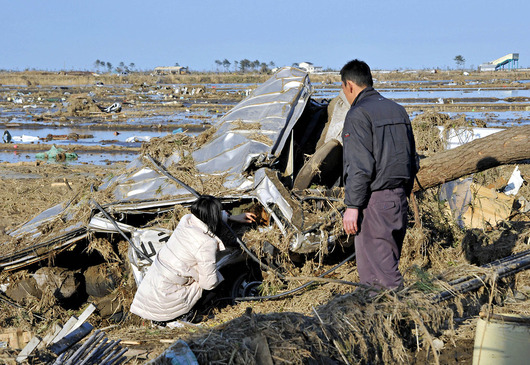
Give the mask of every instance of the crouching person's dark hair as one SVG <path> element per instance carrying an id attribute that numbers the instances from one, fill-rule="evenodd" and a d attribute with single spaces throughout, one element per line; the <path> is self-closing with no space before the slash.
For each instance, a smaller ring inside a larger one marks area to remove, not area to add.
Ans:
<path id="1" fill-rule="evenodd" d="M 222 205 L 220 201 L 216 198 L 210 195 L 203 195 L 193 202 L 190 209 L 192 214 L 198 218 L 207 225 L 210 232 L 215 234 L 222 220 Z"/>

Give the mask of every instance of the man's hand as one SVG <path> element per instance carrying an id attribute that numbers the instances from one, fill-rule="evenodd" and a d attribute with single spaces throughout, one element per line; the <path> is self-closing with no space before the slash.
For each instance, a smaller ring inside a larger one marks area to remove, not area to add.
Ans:
<path id="1" fill-rule="evenodd" d="M 237 215 L 230 216 L 228 219 L 234 222 L 243 223 L 251 223 L 255 222 L 256 216 L 255 214 L 248 212 L 247 212 Z"/>
<path id="2" fill-rule="evenodd" d="M 358 232 L 358 227 L 359 209 L 353 208 L 347 208 L 344 214 L 343 219 L 343 227 L 346 233 L 349 234 L 357 234 Z"/>

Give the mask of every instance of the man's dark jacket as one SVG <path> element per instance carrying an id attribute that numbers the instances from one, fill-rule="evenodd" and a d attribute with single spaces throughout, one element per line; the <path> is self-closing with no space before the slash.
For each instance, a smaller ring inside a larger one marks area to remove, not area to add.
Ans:
<path id="1" fill-rule="evenodd" d="M 351 208 L 365 208 L 372 191 L 404 187 L 410 195 L 418 167 L 415 150 L 415 143 L 411 125 L 408 115 L 402 106 L 382 96 L 371 87 L 366 87 L 356 98 L 346 117 L 343 129 L 345 204 Z"/>

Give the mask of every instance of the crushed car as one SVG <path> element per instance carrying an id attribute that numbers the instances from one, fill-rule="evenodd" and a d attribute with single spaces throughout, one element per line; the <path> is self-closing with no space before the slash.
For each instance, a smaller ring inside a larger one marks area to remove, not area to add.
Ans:
<path id="1" fill-rule="evenodd" d="M 222 201 L 224 209 L 233 214 L 246 210 L 255 212 L 259 219 L 253 226 L 228 226 L 221 238 L 229 249 L 220 253 L 217 265 L 225 277 L 225 296 L 244 297 L 257 294 L 262 270 L 282 270 L 282 259 L 286 257 L 294 262 L 315 257 L 321 258 L 338 247 L 348 247 L 351 243 L 341 230 L 342 196 L 342 149 L 341 138 L 342 124 L 349 106 L 342 92 L 332 102 L 312 99 L 312 86 L 307 73 L 288 66 L 279 70 L 267 81 L 262 84 L 211 127 L 204 142 L 190 141 L 184 136 L 171 135 L 163 140 L 169 148 L 162 152 L 154 140 L 119 174 L 107 179 L 104 183 L 88 192 L 80 192 L 74 200 L 51 207 L 8 234 L 21 245 L 0 257 L 0 271 L 16 270 L 50 258 L 58 260 L 63 253 L 86 249 L 96 237 L 114 235 L 128 242 L 128 259 L 135 282 L 139 284 L 157 252 L 168 239 L 172 231 L 166 223 L 172 217 L 179 217 L 200 194 L 212 193 Z M 244 237 L 252 231 L 258 234 L 256 244 L 250 245 Z M 267 234 L 275 231 L 279 240 L 266 240 Z"/>

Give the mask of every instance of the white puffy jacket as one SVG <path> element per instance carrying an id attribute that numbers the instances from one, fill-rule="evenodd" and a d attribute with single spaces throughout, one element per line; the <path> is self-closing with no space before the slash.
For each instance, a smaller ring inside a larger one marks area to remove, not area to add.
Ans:
<path id="1" fill-rule="evenodd" d="M 188 312 L 201 297 L 203 289 L 210 290 L 216 287 L 221 277 L 216 268 L 216 251 L 225 249 L 221 240 L 213 234 L 208 233 L 207 225 L 192 214 L 187 214 L 182 218 L 166 244 L 159 251 L 152 265 L 148 270 L 137 291 L 129 311 L 146 319 L 158 321 L 169 321 Z"/>

